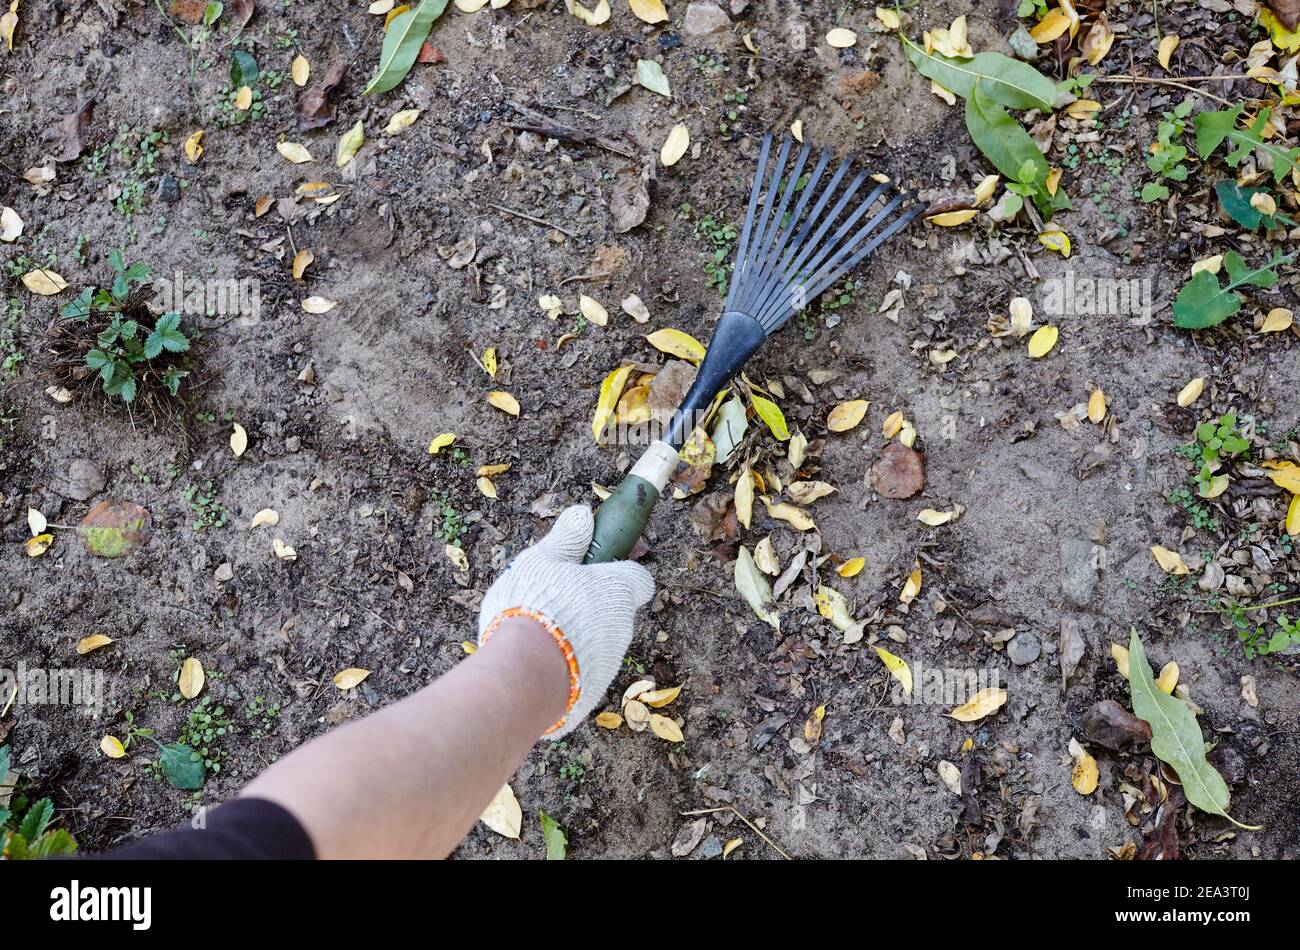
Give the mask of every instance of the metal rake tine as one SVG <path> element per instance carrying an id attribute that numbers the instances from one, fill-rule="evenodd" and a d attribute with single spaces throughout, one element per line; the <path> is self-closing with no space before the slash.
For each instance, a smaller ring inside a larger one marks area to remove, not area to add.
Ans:
<path id="1" fill-rule="evenodd" d="M 772 137 L 770 133 L 763 138 L 758 165 L 753 182 L 740 242 L 737 246 L 740 252 L 737 266 L 734 268 L 726 303 L 726 310 L 732 310 L 737 288 L 741 283 L 748 270 L 748 263 L 743 254 L 748 245 L 769 154 Z"/>
<path id="2" fill-rule="evenodd" d="M 814 273 L 840 240 L 878 199 L 885 189 L 886 185 L 878 185 L 871 193 L 851 214 L 827 242 L 822 239 L 834 223 L 865 180 L 866 172 L 859 172 L 845 193 L 826 216 L 811 239 L 807 240 L 795 261 L 783 268 L 785 277 L 784 284 L 778 290 L 778 295 L 775 299 L 769 294 L 760 312 L 764 314 L 781 313 L 773 310 L 773 303 L 787 300 L 798 286 L 806 286 L 806 281 L 800 275 Z M 772 325 L 773 330 L 789 315 L 785 315 L 777 318 Z M 781 310 L 788 308 L 788 302 L 781 302 Z"/>
<path id="3" fill-rule="evenodd" d="M 786 138 L 782 143 L 777 159 L 769 179 L 763 204 L 756 221 L 757 227 L 745 252 L 746 261 L 751 262 L 757 259 L 758 249 L 763 246 L 774 208 L 779 184 L 784 174 L 792 140 Z M 749 295 L 743 289 L 736 305 L 742 310 L 746 310 Z M 753 281 L 746 280 L 740 283 L 749 286 Z M 752 262 L 746 269 L 747 274 L 753 267 Z"/>
<path id="4" fill-rule="evenodd" d="M 806 233 L 812 219 L 805 223 L 805 211 L 814 194 L 831 157 L 829 150 L 824 150 L 807 184 L 801 190 L 799 200 L 771 249 L 765 255 L 754 285 L 761 289 L 759 300 L 770 294 L 774 276 L 779 281 L 782 270 L 780 264 L 792 236 L 798 228 Z M 805 145 L 806 150 L 810 147 Z"/>

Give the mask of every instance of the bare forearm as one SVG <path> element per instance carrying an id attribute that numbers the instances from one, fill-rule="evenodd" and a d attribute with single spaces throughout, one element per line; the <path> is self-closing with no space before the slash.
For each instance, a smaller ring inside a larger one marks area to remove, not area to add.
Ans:
<path id="1" fill-rule="evenodd" d="M 509 620 L 489 643 L 451 671 L 417 693 L 366 718 L 333 731 L 294 752 L 259 776 L 241 794 L 278 801 L 302 822 L 321 857 L 444 857 L 453 849 L 522 760 L 537 738 L 564 713 L 569 681 L 562 656 L 548 633 L 529 619 Z"/>

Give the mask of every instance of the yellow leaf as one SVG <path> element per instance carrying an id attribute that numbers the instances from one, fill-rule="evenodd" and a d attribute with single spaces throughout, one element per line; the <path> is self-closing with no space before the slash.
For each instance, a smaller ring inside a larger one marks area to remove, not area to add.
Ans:
<path id="1" fill-rule="evenodd" d="M 980 213 L 975 209 L 961 209 L 928 216 L 926 220 L 933 224 L 944 227 L 954 227 L 968 222 Z"/>
<path id="2" fill-rule="evenodd" d="M 653 24 L 668 21 L 669 17 L 662 0 L 629 0 L 630 8 L 636 17 L 646 23 Z"/>
<path id="3" fill-rule="evenodd" d="M 292 62 L 291 67 L 291 77 L 293 82 L 299 87 L 304 87 L 309 80 L 311 71 L 309 62 L 303 55 L 299 54 Z"/>
<path id="4" fill-rule="evenodd" d="M 343 690 L 354 688 L 361 683 L 370 675 L 370 671 L 362 668 L 347 668 L 337 673 L 333 678 L 333 683 L 338 689 Z"/>
<path id="5" fill-rule="evenodd" d="M 1029 31 L 1031 37 L 1037 44 L 1042 45 L 1053 42 L 1070 28 L 1071 24 L 1070 18 L 1059 9 L 1053 9 Z"/>
<path id="6" fill-rule="evenodd" d="M 1150 548 L 1151 553 L 1159 566 L 1165 573 L 1175 575 L 1189 575 L 1189 569 L 1181 555 L 1177 552 L 1167 549 L 1162 546 L 1157 545 Z"/>
<path id="7" fill-rule="evenodd" d="M 476 480 L 476 486 L 483 495 L 491 499 L 496 499 L 498 496 L 496 488 L 493 482 L 487 476 L 479 476 Z"/>
<path id="8" fill-rule="evenodd" d="M 56 272 L 46 269 L 37 269 L 23 274 L 21 278 L 24 285 L 33 293 L 43 296 L 52 296 L 60 293 L 68 287 L 67 282 Z"/>
<path id="9" fill-rule="evenodd" d="M 882 435 L 886 440 L 891 439 L 901 431 L 906 421 L 903 412 L 900 410 L 892 413 L 886 417 L 882 425 Z"/>
<path id="10" fill-rule="evenodd" d="M 595 723 L 602 728 L 613 730 L 622 725 L 623 721 L 623 717 L 617 713 L 609 711 L 599 713 L 595 718 Z"/>
<path id="11" fill-rule="evenodd" d="M 895 10 L 885 7 L 878 7 L 874 10 L 877 18 L 888 30 L 899 30 L 901 27 L 901 21 L 899 15 Z"/>
<path id="12" fill-rule="evenodd" d="M 256 528 L 263 525 L 275 527 L 279 522 L 279 516 L 278 512 L 270 508 L 264 508 L 257 512 L 251 522 L 250 528 Z"/>
<path id="13" fill-rule="evenodd" d="M 409 5 L 402 4 L 394 7 L 386 14 L 385 19 L 384 27 L 386 31 L 394 18 L 410 9 Z"/>
<path id="14" fill-rule="evenodd" d="M 184 152 L 190 164 L 196 164 L 200 159 L 204 151 L 202 144 L 202 139 L 205 133 L 204 130 L 198 130 L 191 134 L 186 140 L 184 144 Z"/>
<path id="15" fill-rule="evenodd" d="M 1099 424 L 1105 419 L 1107 411 L 1107 405 L 1105 395 L 1102 389 L 1099 387 L 1093 390 L 1089 398 L 1087 410 L 1089 420 L 1095 424 Z"/>
<path id="16" fill-rule="evenodd" d="M 493 391 L 488 394 L 487 399 L 491 405 L 508 414 L 517 417 L 520 413 L 520 405 L 515 397 L 508 392 L 502 391 Z"/>
<path id="17" fill-rule="evenodd" d="M 336 156 L 336 166 L 343 167 L 353 160 L 365 141 L 363 121 L 358 120 L 355 125 L 340 137 L 338 144 Z"/>
<path id="18" fill-rule="evenodd" d="M 739 837 L 728 840 L 724 846 L 722 854 L 722 860 L 724 860 L 732 853 L 744 843 L 742 838 Z"/>
<path id="19" fill-rule="evenodd" d="M 735 491 L 735 501 L 737 520 L 747 529 L 751 527 L 752 510 L 755 488 L 754 476 L 749 466 L 745 465 L 737 481 Z"/>
<path id="20" fill-rule="evenodd" d="M 1059 329 L 1052 325 L 1044 325 L 1034 332 L 1029 341 L 1027 351 L 1030 358 L 1041 358 L 1049 353 L 1055 346 L 1059 337 Z"/>
<path id="21" fill-rule="evenodd" d="M 195 657 L 189 657 L 183 663 L 179 672 L 177 683 L 179 691 L 184 698 L 193 699 L 202 691 L 206 678 L 202 663 Z"/>
<path id="22" fill-rule="evenodd" d="M 836 432 L 848 431 L 856 427 L 864 418 L 869 406 L 869 401 L 858 399 L 840 403 L 833 408 L 827 417 L 827 427 L 829 431 Z"/>
<path id="23" fill-rule="evenodd" d="M 593 298 L 585 294 L 581 294 L 579 298 L 579 311 L 587 321 L 597 326 L 604 327 L 608 322 L 608 312 L 606 308 Z"/>
<path id="24" fill-rule="evenodd" d="M 1224 254 L 1216 254 L 1197 261 L 1192 264 L 1190 272 L 1194 276 L 1201 271 L 1206 271 L 1212 274 L 1217 275 L 1221 270 Z"/>
<path id="25" fill-rule="evenodd" d="M 407 129 L 418 119 L 422 110 L 416 109 L 407 109 L 395 113 L 384 130 L 385 134 L 390 136 L 398 134 Z"/>
<path id="26" fill-rule="evenodd" d="M 972 722 L 977 721 L 995 712 L 1006 703 L 1008 694 L 1005 689 L 991 687 L 979 691 L 970 701 L 953 709 L 948 715 L 962 722 Z"/>
<path id="27" fill-rule="evenodd" d="M 1060 254 L 1068 259 L 1071 253 L 1071 243 L 1067 233 L 1058 229 L 1050 229 L 1039 234 L 1038 238 L 1041 244 L 1047 248 Z"/>
<path id="28" fill-rule="evenodd" d="M 287 160 L 295 164 L 300 164 L 310 162 L 314 160 L 306 147 L 298 143 L 284 141 L 277 144 L 277 151 Z"/>
<path id="29" fill-rule="evenodd" d="M 816 527 L 812 517 L 805 511 L 795 506 L 783 502 L 775 504 L 768 503 L 765 496 L 764 500 L 769 516 L 786 522 L 799 530 L 804 531 L 812 530 Z"/>
<path id="30" fill-rule="evenodd" d="M 807 741 L 814 744 L 820 741 L 822 734 L 824 720 L 826 712 L 824 703 L 815 708 L 805 724 L 804 729 L 804 736 Z"/>
<path id="31" fill-rule="evenodd" d="M 1269 478 L 1280 487 L 1293 494 L 1300 494 L 1300 467 L 1292 461 L 1264 463 L 1264 467 L 1270 469 Z"/>
<path id="32" fill-rule="evenodd" d="M 593 439 L 599 442 L 609 422 L 614 415 L 615 408 L 622 394 L 633 368 L 629 366 L 622 366 L 608 374 L 602 382 L 592 426 Z"/>
<path id="33" fill-rule="evenodd" d="M 940 511 L 928 508 L 921 511 L 918 515 L 918 520 L 930 527 L 937 527 L 948 523 L 959 517 L 964 512 L 964 506 L 957 505 L 950 511 Z"/>
<path id="34" fill-rule="evenodd" d="M 27 513 L 27 522 L 32 537 L 46 532 L 47 521 L 42 512 L 28 506 Z"/>
<path id="35" fill-rule="evenodd" d="M 757 54 L 759 51 L 753 41 L 750 33 L 746 32 L 742 37 L 745 47 L 752 53 Z"/>
<path id="36" fill-rule="evenodd" d="M 451 446 L 455 442 L 457 435 L 453 432 L 444 432 L 434 437 L 431 441 L 428 448 L 428 454 L 437 455 L 444 448 Z"/>
<path id="37" fill-rule="evenodd" d="M 1167 694 L 1172 694 L 1178 682 L 1180 670 L 1176 662 L 1171 661 L 1163 667 L 1156 681 L 1156 686 Z"/>
<path id="38" fill-rule="evenodd" d="M 608 0 L 600 0 L 593 10 L 589 10 L 575 0 L 565 0 L 568 11 L 587 25 L 594 26 L 599 26 L 610 20 L 611 10 Z"/>
<path id="39" fill-rule="evenodd" d="M 688 127 L 682 122 L 673 127 L 661 149 L 660 160 L 665 167 L 670 167 L 674 165 L 684 156 L 690 145 L 690 136 Z"/>
<path id="40" fill-rule="evenodd" d="M 319 296 L 312 296 L 303 300 L 301 304 L 302 310 L 308 313 L 317 315 L 327 313 L 337 306 L 338 302 Z"/>
<path id="41" fill-rule="evenodd" d="M 234 103 L 235 110 L 246 111 L 251 108 L 253 99 L 253 93 L 251 88 L 247 86 L 241 86 L 236 92 Z"/>
<path id="42" fill-rule="evenodd" d="M 647 335 L 645 340 L 660 351 L 698 365 L 703 359 L 706 351 L 704 345 L 685 332 L 670 328 L 665 328 Z"/>
<path id="43" fill-rule="evenodd" d="M 652 732 L 660 738 L 666 741 L 675 743 L 684 741 L 683 734 L 675 721 L 661 714 L 649 714 L 649 725 Z"/>
<path id="44" fill-rule="evenodd" d="M 616 408 L 616 421 L 621 425 L 627 426 L 643 424 L 651 418 L 649 402 L 649 395 L 650 389 L 648 385 L 639 385 L 625 390 Z"/>
<path id="45" fill-rule="evenodd" d="M 762 572 L 774 576 L 780 574 L 780 562 L 769 535 L 761 540 L 755 547 L 753 558 L 755 563 Z"/>
<path id="46" fill-rule="evenodd" d="M 1089 795 L 1096 790 L 1099 779 L 1099 771 L 1095 758 L 1085 752 L 1077 758 L 1072 771 L 1071 782 L 1075 790 L 1084 796 Z"/>
<path id="47" fill-rule="evenodd" d="M 1300 537 L 1300 494 L 1297 494 L 1292 497 L 1284 523 L 1284 527 L 1287 533 L 1293 538 Z"/>
<path id="48" fill-rule="evenodd" d="M 53 540 L 53 535 L 50 533 L 43 533 L 30 538 L 23 543 L 27 554 L 30 558 L 40 557 L 51 547 Z"/>
<path id="49" fill-rule="evenodd" d="M 1285 331 L 1290 328 L 1293 322 L 1293 314 L 1291 310 L 1286 308 L 1274 308 L 1267 314 L 1260 331 L 1265 333 Z"/>
<path id="50" fill-rule="evenodd" d="M 122 758 L 126 755 L 126 751 L 121 741 L 111 735 L 106 735 L 100 740 L 99 747 L 104 755 L 112 759 L 117 759 Z"/>
<path id="51" fill-rule="evenodd" d="M 1166 35 L 1161 39 L 1158 50 L 1158 62 L 1162 68 L 1169 71 L 1170 60 L 1180 41 L 1180 37 L 1176 35 Z"/>
<path id="52" fill-rule="evenodd" d="M 504 784 L 480 816 L 480 820 L 494 832 L 510 839 L 519 839 L 522 826 L 522 810 L 509 784 Z"/>
<path id="53" fill-rule="evenodd" d="M 13 0 L 8 11 L 0 17 L 0 37 L 6 42 L 8 50 L 13 51 L 14 35 L 19 21 L 18 14 L 18 0 Z"/>
<path id="54" fill-rule="evenodd" d="M 278 537 L 275 537 L 272 544 L 273 550 L 278 559 L 286 561 L 293 561 L 297 559 L 296 550 L 291 546 Z"/>
<path id="55" fill-rule="evenodd" d="M 844 28 L 834 28 L 827 33 L 826 38 L 827 43 L 834 48 L 840 49 L 853 47 L 857 42 L 857 34 L 851 30 Z"/>
<path id="56" fill-rule="evenodd" d="M 899 657 L 876 645 L 874 648 L 878 656 L 895 679 L 900 683 L 907 694 L 911 695 L 913 687 L 913 675 L 907 663 Z"/>
<path id="57" fill-rule="evenodd" d="M 982 205 L 990 200 L 993 196 L 1000 181 L 1000 176 L 996 174 L 992 174 L 984 177 L 976 187 L 974 191 L 974 199 L 977 206 Z"/>
<path id="58" fill-rule="evenodd" d="M 1203 485 L 1198 487 L 1197 492 L 1198 496 L 1203 498 L 1210 499 L 1220 497 L 1230 484 L 1230 477 L 1226 474 L 1220 474 L 1212 478 L 1208 485 Z"/>
<path id="59" fill-rule="evenodd" d="M 682 688 L 681 685 L 673 687 L 654 690 L 640 694 L 637 699 L 648 706 L 654 708 L 661 708 L 668 705 L 678 698 Z"/>
<path id="60" fill-rule="evenodd" d="M 1205 387 L 1205 378 L 1197 377 L 1188 382 L 1180 391 L 1177 397 L 1177 406 L 1185 408 L 1190 407 L 1201 395 Z"/>
<path id="61" fill-rule="evenodd" d="M 1100 110 L 1101 105 L 1098 101 L 1085 99 L 1079 99 L 1069 104 L 1066 110 L 1068 115 L 1076 119 L 1082 120 L 1090 118 Z"/>
<path id="62" fill-rule="evenodd" d="M 1116 36 L 1103 15 L 1092 26 L 1080 47 L 1082 53 L 1090 65 L 1096 66 L 1102 61 L 1111 49 Z"/>
<path id="63" fill-rule="evenodd" d="M 803 143 L 803 123 L 801 119 L 797 119 L 791 123 L 790 130 L 791 134 L 798 142 Z"/>
<path id="64" fill-rule="evenodd" d="M 476 472 L 477 477 L 493 477 L 509 470 L 512 463 L 500 463 L 480 466 Z"/>
<path id="65" fill-rule="evenodd" d="M 462 641 L 460 645 L 465 654 L 469 655 L 473 655 L 478 651 L 478 646 L 468 641 Z"/>
<path id="66" fill-rule="evenodd" d="M 301 281 L 305 271 L 314 261 L 314 255 L 309 249 L 303 249 L 298 251 L 294 258 L 292 266 L 292 276 L 295 281 Z"/>
<path id="67" fill-rule="evenodd" d="M 463 549 L 459 545 L 449 543 L 444 545 L 444 554 L 457 570 L 464 571 L 469 571 L 469 564 L 467 556 Z"/>
<path id="68" fill-rule="evenodd" d="M 921 568 L 917 565 L 906 580 L 901 592 L 900 593 L 900 601 L 905 604 L 910 604 L 919 594 L 922 588 L 923 581 Z"/>
<path id="69" fill-rule="evenodd" d="M 837 568 L 837 572 L 841 577 L 850 578 L 857 576 L 864 569 L 866 561 L 864 557 L 858 556 L 849 559 Z"/>
<path id="70" fill-rule="evenodd" d="M 495 347 L 488 347 L 482 354 L 481 362 L 484 369 L 490 377 L 495 379 L 497 373 L 498 365 L 497 357 Z"/>
<path id="71" fill-rule="evenodd" d="M 233 423 L 232 430 L 229 440 L 229 444 L 233 454 L 237 457 L 242 456 L 246 450 L 248 445 L 248 437 L 245 429 L 238 423 Z"/>
<path id="72" fill-rule="evenodd" d="M 1112 657 L 1116 665 L 1117 670 L 1121 676 L 1127 680 L 1129 676 L 1129 652 L 1127 648 L 1119 644 L 1112 643 L 1111 648 Z"/>
<path id="73" fill-rule="evenodd" d="M 85 655 L 99 649 L 112 643 L 114 641 L 107 636 L 102 634 L 96 634 L 80 639 L 77 643 L 75 648 L 78 655 Z"/>
<path id="74" fill-rule="evenodd" d="M 783 413 L 775 402 L 751 393 L 751 402 L 756 412 L 775 437 L 780 441 L 785 441 L 791 437 Z"/>

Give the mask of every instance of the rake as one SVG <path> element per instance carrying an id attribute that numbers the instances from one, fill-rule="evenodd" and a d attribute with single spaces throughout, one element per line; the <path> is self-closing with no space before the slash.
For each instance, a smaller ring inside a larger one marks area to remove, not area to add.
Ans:
<path id="1" fill-rule="evenodd" d="M 786 137 L 772 162 L 772 136 L 763 139 L 725 307 L 695 379 L 672 418 L 662 439 L 653 442 L 596 513 L 593 542 L 584 562 L 594 563 L 625 559 L 642 532 L 660 494 L 676 468 L 680 451 L 692 428 L 705 417 L 714 400 L 770 335 L 921 212 L 925 206 L 914 201 L 915 193 L 895 191 L 887 182 L 875 184 L 863 198 L 858 196 L 869 176 L 864 170 L 853 173 L 847 158 L 828 176 L 831 154 L 824 150 L 809 173 L 810 145 L 803 144 L 790 165 L 794 142 Z"/>

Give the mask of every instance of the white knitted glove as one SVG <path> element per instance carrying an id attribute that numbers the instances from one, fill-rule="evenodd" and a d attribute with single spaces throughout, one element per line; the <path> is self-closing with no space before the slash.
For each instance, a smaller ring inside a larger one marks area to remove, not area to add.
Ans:
<path id="1" fill-rule="evenodd" d="M 581 563 L 591 544 L 594 521 L 590 507 L 574 506 L 563 511 L 546 537 L 517 556 L 488 590 L 482 602 L 479 619 L 479 646 L 488 641 L 502 621 L 513 616 L 531 617 L 549 631 L 564 654 L 570 675 L 570 691 L 566 713 L 545 735 L 556 739 L 578 726 L 601 701 L 618 671 L 632 637 L 635 612 L 651 600 L 656 586 L 649 571 L 631 561 L 586 565 Z"/>

